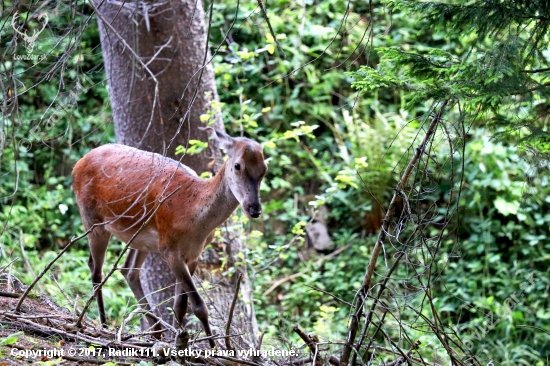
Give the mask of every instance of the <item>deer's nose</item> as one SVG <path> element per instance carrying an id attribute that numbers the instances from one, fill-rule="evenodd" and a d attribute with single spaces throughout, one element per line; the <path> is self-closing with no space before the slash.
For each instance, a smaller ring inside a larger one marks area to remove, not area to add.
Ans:
<path id="1" fill-rule="evenodd" d="M 247 211 L 252 218 L 256 218 L 260 217 L 262 210 L 261 205 L 258 203 L 253 203 L 255 204 L 251 204 L 247 205 Z"/>

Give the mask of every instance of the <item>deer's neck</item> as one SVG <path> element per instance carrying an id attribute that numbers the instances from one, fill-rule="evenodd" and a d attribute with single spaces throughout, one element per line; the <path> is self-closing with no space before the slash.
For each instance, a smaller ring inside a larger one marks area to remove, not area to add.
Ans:
<path id="1" fill-rule="evenodd" d="M 205 229 L 210 231 L 213 230 L 220 225 L 232 214 L 239 204 L 237 200 L 229 187 L 229 183 L 226 178 L 225 167 L 226 169 L 226 163 L 224 163 L 219 172 L 212 178 L 205 182 L 206 186 L 204 190 L 204 201 L 202 220 L 205 224 Z"/>

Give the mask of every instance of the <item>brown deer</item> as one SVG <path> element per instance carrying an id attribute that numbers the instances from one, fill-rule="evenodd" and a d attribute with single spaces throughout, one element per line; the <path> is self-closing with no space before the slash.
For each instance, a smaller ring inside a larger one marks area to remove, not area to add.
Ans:
<path id="1" fill-rule="evenodd" d="M 139 271 L 149 252 L 157 252 L 165 259 L 176 278 L 174 309 L 175 321 L 183 327 L 189 296 L 193 312 L 201 322 L 207 335 L 212 335 L 209 323 L 207 306 L 197 291 L 192 278 L 201 253 L 214 236 L 214 230 L 227 219 L 240 204 L 246 216 L 257 219 L 261 214 L 259 191 L 261 181 L 267 171 L 262 148 L 258 143 L 246 138 L 235 138 L 211 128 L 205 128 L 219 147 L 227 151 L 228 158 L 218 173 L 209 180 L 202 179 L 189 167 L 161 155 L 118 144 L 109 144 L 94 149 L 77 162 L 73 170 L 73 186 L 83 223 L 87 230 L 97 224 L 88 236 L 90 251 L 89 266 L 91 271 L 94 288 L 102 282 L 102 269 L 110 236 L 114 235 L 126 243 L 130 242 L 130 252 L 121 271 L 142 308 L 151 311 L 140 282 Z M 101 323 L 105 325 L 106 321 L 102 292 L 100 288 L 96 294 Z M 153 317 L 148 317 L 149 324 L 155 324 Z M 214 340 L 209 339 L 211 347 L 215 346 Z M 154 329 L 161 329 L 158 323 Z"/>

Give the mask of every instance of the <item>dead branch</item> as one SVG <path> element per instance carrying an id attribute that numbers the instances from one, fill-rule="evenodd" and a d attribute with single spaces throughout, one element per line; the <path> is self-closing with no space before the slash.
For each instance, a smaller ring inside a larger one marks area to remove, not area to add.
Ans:
<path id="1" fill-rule="evenodd" d="M 19 294 L 11 292 L 0 291 L 0 296 L 5 297 L 13 298 L 17 298 L 21 297 L 21 294 Z"/>
<path id="2" fill-rule="evenodd" d="M 235 307 L 237 301 L 240 288 L 241 278 L 242 280 L 242 274 L 239 274 L 236 285 L 235 294 L 232 301 L 231 307 L 229 313 L 229 317 L 227 322 L 225 336 L 226 334 L 225 343 L 228 350 L 231 350 L 232 348 L 229 336 L 230 330 L 231 325 Z"/>
<path id="3" fill-rule="evenodd" d="M 312 362 L 313 360 L 313 358 L 311 357 L 306 357 L 308 358 L 304 358 L 293 361 L 289 364 L 296 365 L 301 365 Z"/>
<path id="4" fill-rule="evenodd" d="M 322 360 L 318 357 L 318 339 L 316 339 L 316 336 L 312 337 L 307 335 L 300 329 L 298 325 L 295 325 L 293 329 L 300 337 L 308 347 L 313 354 L 314 355 L 310 362 L 314 362 L 315 366 L 323 366 Z M 329 359 L 329 363 L 333 365 L 338 366 L 340 362 L 337 357 L 331 355 Z"/>
<path id="5" fill-rule="evenodd" d="M 411 358 L 412 354 L 413 351 L 417 349 L 420 345 L 420 343 L 418 340 L 411 348 L 407 354 L 406 357 L 401 357 L 396 360 L 385 365 L 388 366 L 397 366 L 402 364 L 406 362 Z"/>
<path id="6" fill-rule="evenodd" d="M 363 306 L 370 289 L 370 284 L 376 263 L 388 231 L 390 226 L 391 219 L 395 211 L 397 202 L 400 197 L 400 192 L 402 192 L 419 160 L 424 153 L 427 145 L 436 130 L 441 118 L 443 112 L 449 101 L 445 100 L 442 104 L 432 120 L 420 145 L 416 149 L 397 186 L 391 202 L 384 218 L 382 228 L 381 228 L 365 275 L 360 288 L 357 294 L 358 303 L 351 318 L 347 340 L 341 355 L 340 365 L 344 366 L 348 364 L 352 348 L 359 326 L 359 321 L 363 314 Z"/>
<path id="7" fill-rule="evenodd" d="M 122 349 L 129 348 L 134 348 L 139 350 L 146 349 L 143 347 L 131 343 L 111 341 L 90 336 L 80 333 L 74 333 L 53 327 L 40 324 L 31 320 L 19 317 L 18 314 L 4 312 L 0 312 L 0 315 L 6 318 L 6 322 L 0 319 L 0 323 L 13 327 L 16 327 L 22 330 L 30 333 L 49 337 L 55 335 L 67 340 L 78 341 L 83 341 L 92 344 Z"/>
<path id="8" fill-rule="evenodd" d="M 384 290 L 386 289 L 387 283 L 395 269 L 396 269 L 400 261 L 403 257 L 405 253 L 400 251 L 395 259 L 393 264 L 381 284 L 377 296 L 375 297 L 367 316 L 364 328 L 360 339 L 356 348 L 360 349 L 369 327 L 371 323 L 373 314 L 376 307 L 381 297 Z M 376 334 L 379 330 L 387 313 L 384 311 L 383 317 L 380 323 L 378 328 L 375 332 L 371 339 L 367 348 L 367 352 L 368 351 Z M 357 356 L 355 352 L 351 363 L 354 364 Z"/>
<path id="9" fill-rule="evenodd" d="M 305 286 L 310 288 L 313 290 L 318 291 L 325 294 L 330 296 L 339 301 L 353 308 L 354 306 L 354 305 L 342 299 L 341 299 L 333 294 L 314 286 L 304 285 Z"/>
<path id="10" fill-rule="evenodd" d="M 300 337 L 308 347 L 314 356 L 313 361 L 316 366 L 322 366 L 322 362 L 321 360 L 317 358 L 318 348 L 316 342 L 309 336 L 304 333 L 298 326 L 299 325 L 295 325 L 293 329 Z"/>

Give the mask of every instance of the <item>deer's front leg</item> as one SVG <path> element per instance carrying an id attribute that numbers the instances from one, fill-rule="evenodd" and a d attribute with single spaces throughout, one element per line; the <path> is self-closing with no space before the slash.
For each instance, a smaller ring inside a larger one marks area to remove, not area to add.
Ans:
<path id="1" fill-rule="evenodd" d="M 185 326 L 186 322 L 185 318 L 187 310 L 188 302 L 188 297 L 187 293 L 186 288 L 184 284 L 185 273 L 189 273 L 189 270 L 186 264 L 182 261 L 178 261 L 177 258 L 171 258 L 168 256 L 167 261 L 176 278 L 175 291 L 175 295 L 173 309 L 175 317 L 175 323 L 183 328 Z"/>
<path id="2" fill-rule="evenodd" d="M 175 291 L 174 313 L 175 313 L 176 320 L 181 326 L 185 326 L 185 316 L 187 309 L 187 299 L 190 298 L 192 305 L 193 312 L 201 322 L 207 336 L 212 336 L 212 332 L 208 320 L 208 309 L 204 301 L 198 292 L 195 286 L 188 266 L 183 261 L 171 260 L 169 258 L 169 264 L 175 275 L 177 281 Z M 211 347 L 215 347 L 215 342 L 210 338 L 209 343 Z"/>

